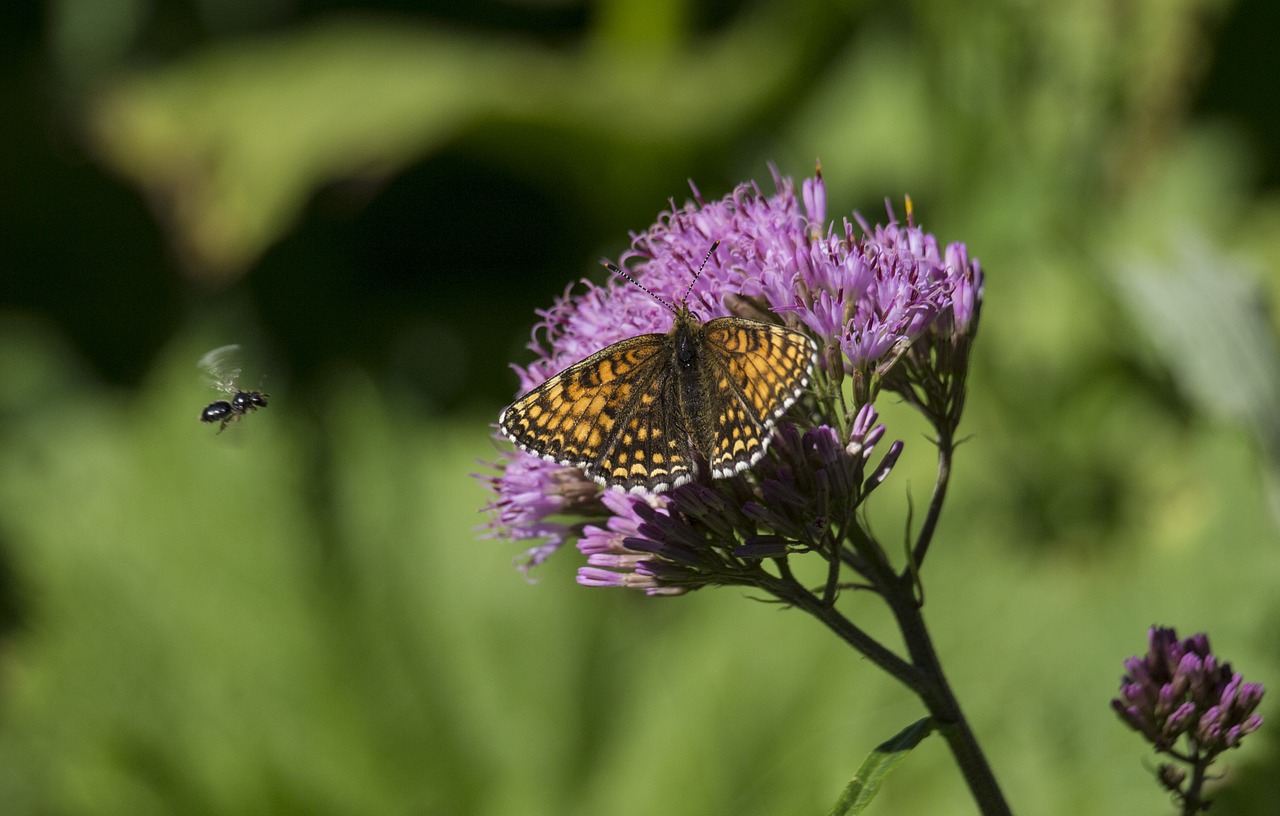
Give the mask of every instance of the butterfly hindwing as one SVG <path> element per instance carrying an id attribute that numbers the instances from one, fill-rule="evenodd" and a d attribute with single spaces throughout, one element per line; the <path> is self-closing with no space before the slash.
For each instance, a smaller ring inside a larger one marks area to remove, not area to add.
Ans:
<path id="1" fill-rule="evenodd" d="M 707 358 L 713 363 L 714 376 L 708 378 L 710 392 L 707 402 L 714 414 L 711 418 L 715 431 L 715 442 L 707 457 L 715 477 L 722 477 L 747 469 L 763 455 L 776 422 L 796 400 L 810 379 L 816 352 L 808 336 L 782 326 L 727 316 L 710 321 L 705 325 Z"/>

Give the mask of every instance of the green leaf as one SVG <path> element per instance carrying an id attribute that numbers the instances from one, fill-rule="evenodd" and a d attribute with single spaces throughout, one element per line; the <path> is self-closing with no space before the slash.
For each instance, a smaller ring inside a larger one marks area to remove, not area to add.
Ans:
<path id="1" fill-rule="evenodd" d="M 830 812 L 830 816 L 851 816 L 862 813 L 877 794 L 883 780 L 911 750 L 936 728 L 931 718 L 926 717 L 910 725 L 872 751 L 863 763 Z"/>

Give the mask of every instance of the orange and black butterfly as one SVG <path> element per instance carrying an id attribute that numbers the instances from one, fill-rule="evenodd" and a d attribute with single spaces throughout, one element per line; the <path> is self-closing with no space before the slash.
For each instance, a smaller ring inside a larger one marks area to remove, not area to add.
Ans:
<path id="1" fill-rule="evenodd" d="M 644 334 L 614 343 L 546 380 L 502 412 L 498 426 L 521 450 L 564 465 L 576 467 L 601 485 L 635 493 L 658 493 L 694 479 L 705 466 L 715 479 L 750 469 L 764 454 L 777 420 L 794 404 L 809 381 L 816 358 L 815 345 L 805 334 L 779 325 L 738 317 L 720 317 L 701 323 L 686 306 L 691 284 L 678 308 L 651 294 L 675 315 L 668 333 Z M 606 267 L 641 286 L 624 272 L 606 261 Z"/>

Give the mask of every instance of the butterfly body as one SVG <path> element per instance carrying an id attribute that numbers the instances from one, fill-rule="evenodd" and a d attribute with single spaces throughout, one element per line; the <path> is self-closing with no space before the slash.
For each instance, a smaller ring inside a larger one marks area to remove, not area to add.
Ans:
<path id="1" fill-rule="evenodd" d="M 580 470 L 603 486 L 635 493 L 659 493 L 705 474 L 717 479 L 748 469 L 763 456 L 775 423 L 798 398 L 811 374 L 816 352 L 811 341 L 803 334 L 778 325 L 734 317 L 721 317 L 702 323 L 682 304 L 668 333 L 646 334 L 618 341 L 553 376 L 508 407 L 498 420 L 502 431 L 522 450 Z"/>

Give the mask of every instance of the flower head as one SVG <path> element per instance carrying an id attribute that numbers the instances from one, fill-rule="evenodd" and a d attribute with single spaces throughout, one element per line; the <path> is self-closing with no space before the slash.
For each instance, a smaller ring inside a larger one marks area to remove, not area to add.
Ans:
<path id="1" fill-rule="evenodd" d="M 875 424 L 875 411 L 868 405 L 861 413 L 853 441 L 843 445 L 834 429 L 822 425 L 803 433 L 789 423 L 778 428 L 772 456 L 762 463 L 755 484 L 738 479 L 713 488 L 699 483 L 685 484 L 664 495 L 643 497 L 606 492 L 602 501 L 615 513 L 603 525 L 588 525 L 577 547 L 588 557 L 588 566 L 579 570 L 578 583 L 593 586 L 618 586 L 642 589 L 651 594 L 673 594 L 712 584 L 754 585 L 759 578 L 759 560 L 833 547 L 837 532 L 847 529 L 859 504 L 887 477 L 902 447 L 896 442 L 870 473 L 867 465 L 885 426 Z"/>
<path id="2" fill-rule="evenodd" d="M 761 559 L 833 544 L 829 526 L 852 523 L 854 509 L 887 474 L 901 446 L 896 443 L 875 473 L 864 473 L 868 456 L 882 433 L 871 404 L 883 386 L 899 388 L 898 363 L 921 342 L 931 346 L 905 376 L 908 384 L 949 377 L 962 393 L 964 379 L 932 371 L 936 345 L 964 349 L 965 363 L 982 296 L 982 271 L 960 243 L 941 249 L 936 239 L 911 223 L 870 227 L 860 219 L 826 222 L 826 189 L 820 174 L 797 185 L 774 172 L 774 194 L 765 196 L 754 183 L 744 184 L 720 200 L 708 201 L 694 188 L 693 199 L 660 215 L 647 231 L 632 236 L 631 248 L 620 259 L 638 286 L 615 275 L 599 285 L 585 280 L 540 313 L 530 346 L 536 359 L 516 369 L 522 393 L 611 344 L 647 333 L 664 333 L 673 325 L 668 306 L 685 304 L 701 322 L 729 315 L 783 324 L 808 335 L 820 351 L 820 363 L 797 410 L 777 426 L 771 447 L 752 471 L 709 482 L 687 484 L 663 496 L 602 494 L 575 469 L 544 462 L 518 450 L 499 463 L 500 475 L 483 477 L 493 492 L 491 531 L 517 540 L 542 536 L 548 542 L 527 552 L 531 565 L 573 538 L 589 560 L 577 579 L 583 584 L 635 587 L 653 593 L 682 591 L 709 583 L 744 583 Z"/>
<path id="3" fill-rule="evenodd" d="M 1201 633 L 1180 641 L 1172 628 L 1152 627 L 1149 633 L 1149 650 L 1146 655 L 1132 657 L 1125 661 L 1126 672 L 1121 683 L 1120 696 L 1112 701 L 1112 706 L 1127 725 L 1143 734 L 1160 751 L 1169 751 L 1183 735 L 1194 743 L 1194 755 L 1210 759 L 1228 749 L 1238 747 L 1243 736 L 1258 729 L 1263 718 L 1255 712 L 1264 691 L 1262 684 L 1244 682 L 1243 677 L 1211 652 L 1207 635 Z"/>
<path id="4" fill-rule="evenodd" d="M 491 521 L 481 527 L 487 538 L 505 538 L 512 541 L 539 540 L 539 544 L 526 551 L 520 568 L 526 571 L 538 565 L 579 532 L 578 526 L 562 521 L 552 521 L 553 517 L 566 518 L 574 515 L 588 517 L 602 515 L 604 511 L 597 485 L 583 477 L 579 471 L 516 452 L 504 455 L 503 461 L 490 465 L 498 474 L 476 474 L 493 492 L 494 498 L 483 510 L 491 513 Z"/>

